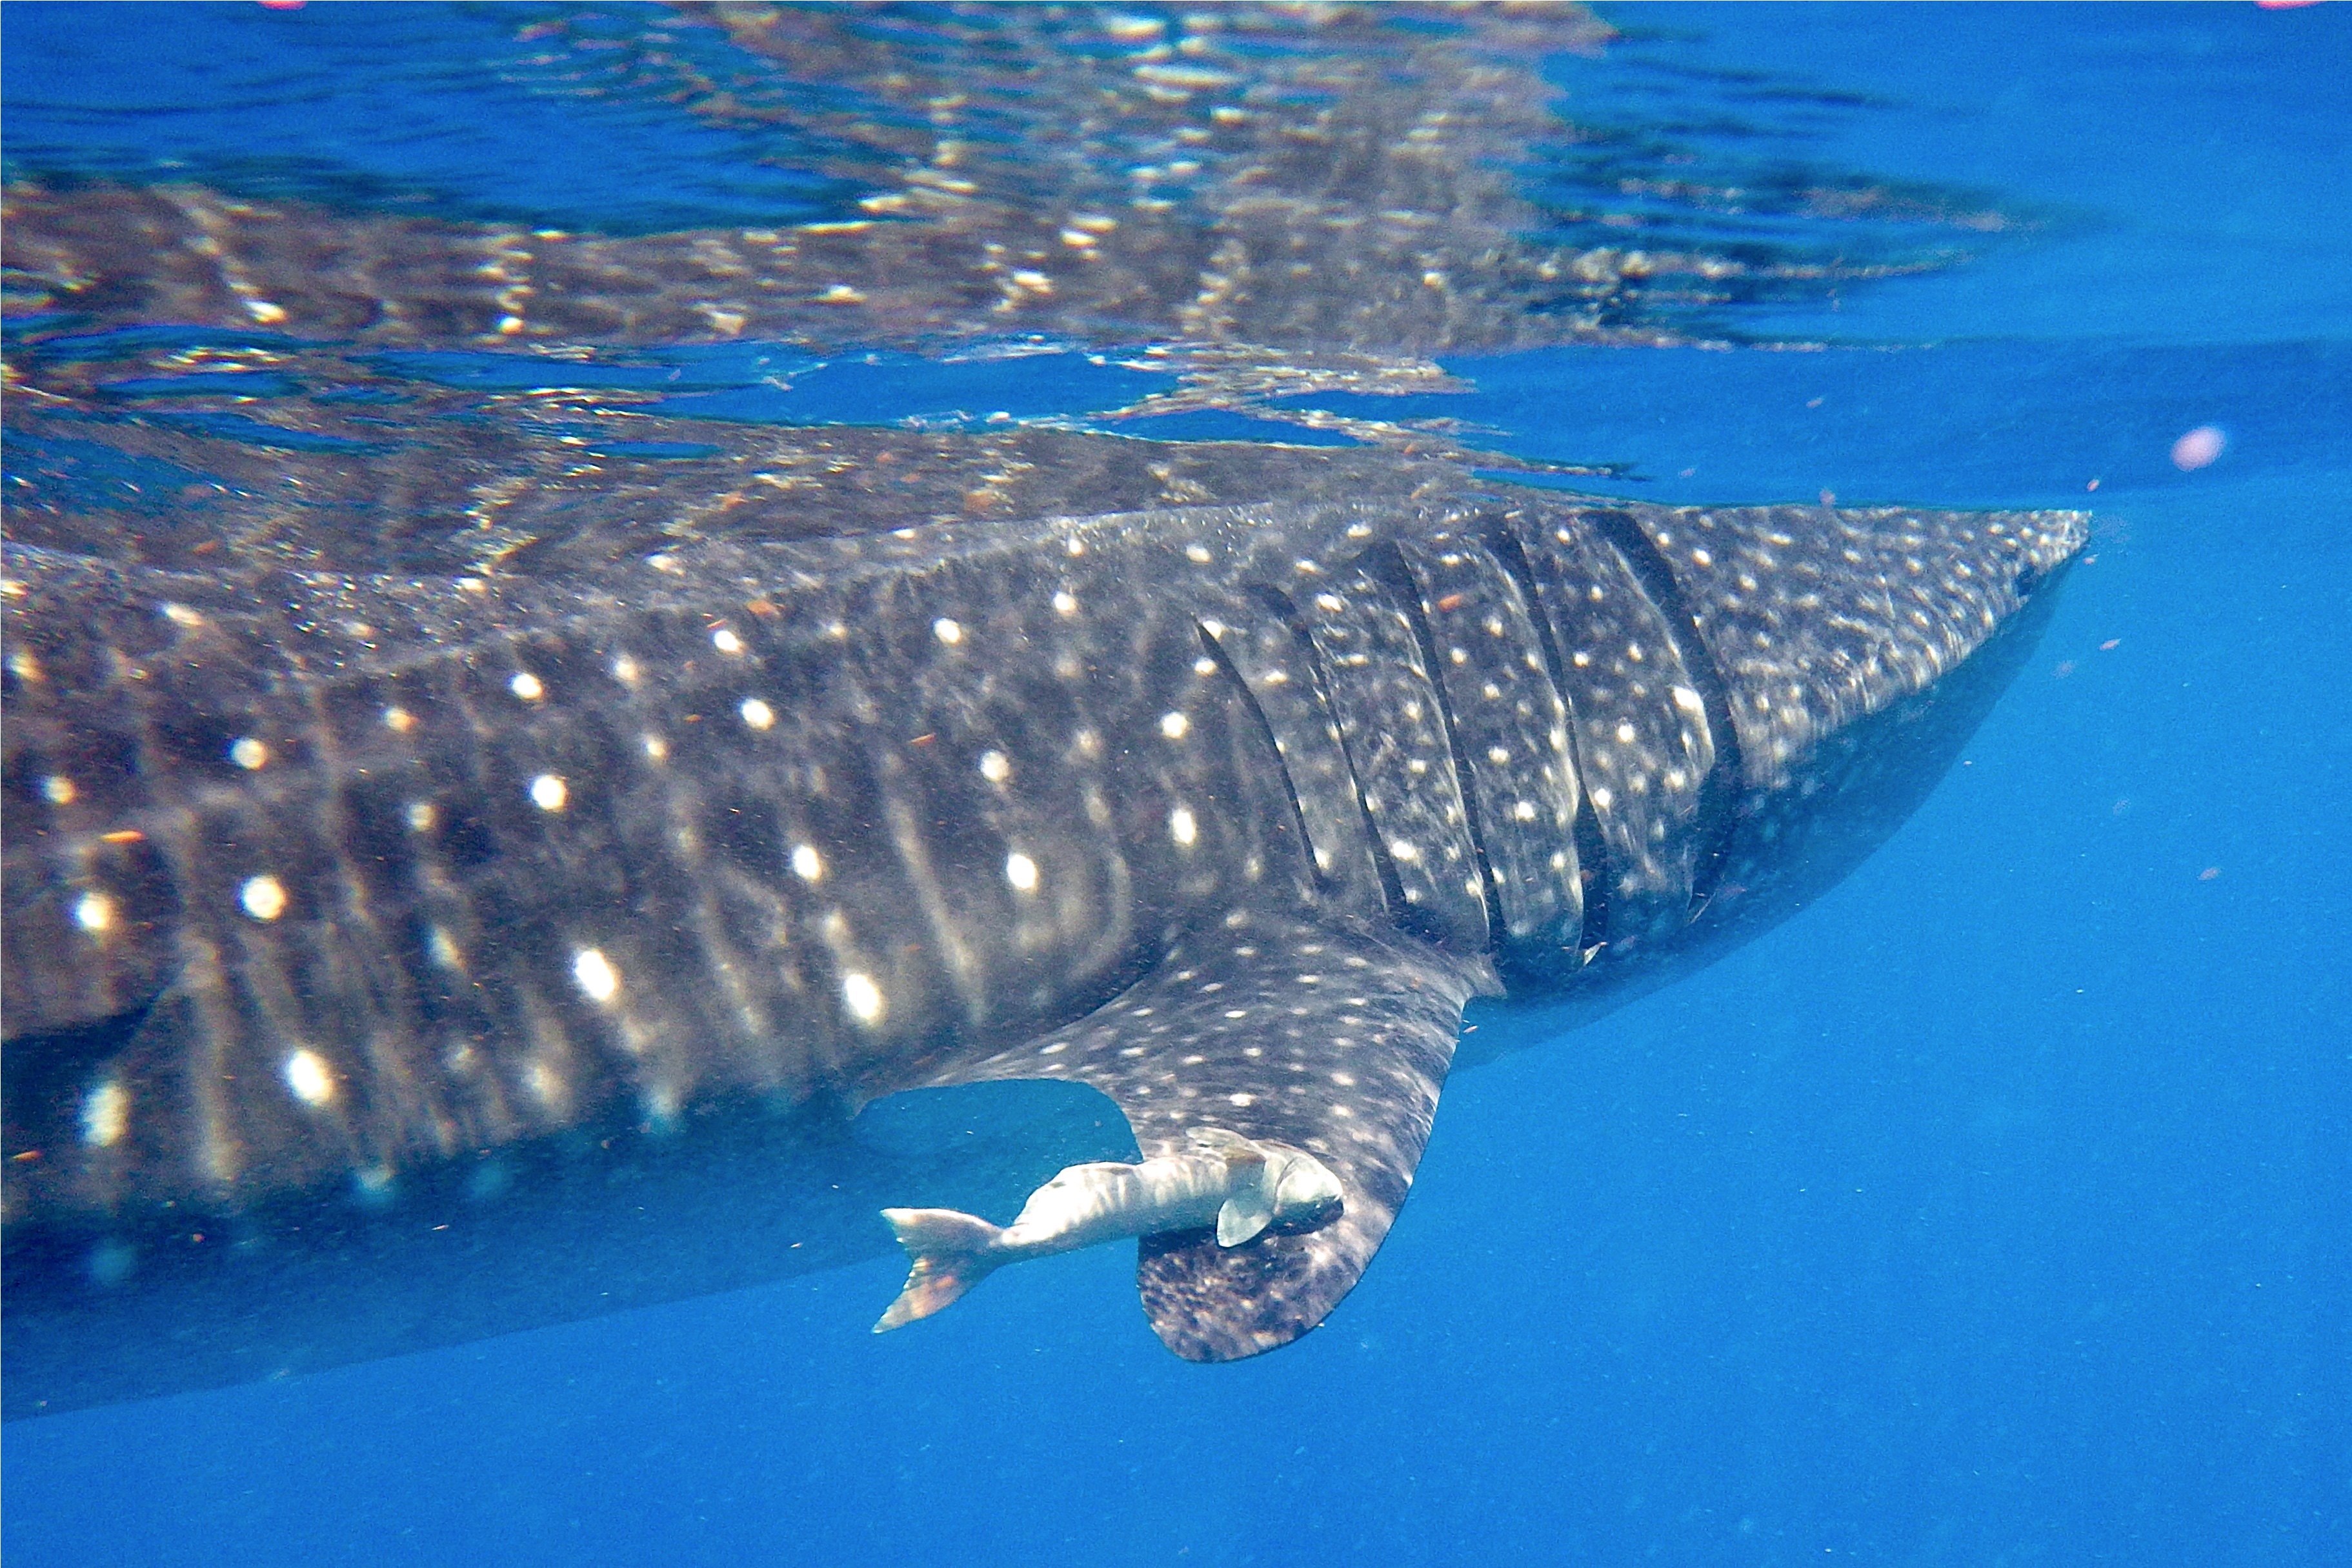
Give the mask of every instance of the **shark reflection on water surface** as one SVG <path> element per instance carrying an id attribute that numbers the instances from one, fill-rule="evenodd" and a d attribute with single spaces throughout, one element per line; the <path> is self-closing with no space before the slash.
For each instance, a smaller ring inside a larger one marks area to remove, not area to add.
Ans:
<path id="1" fill-rule="evenodd" d="M 779 228 L 583 236 L 180 185 L 25 181 L 12 190 L 5 767 L 7 1409 L 14 1415 L 301 1370 L 740 1284 L 880 1251 L 884 1205 L 1003 1206 L 1079 1161 L 1013 1228 L 892 1219 L 996 1261 L 1133 1234 L 1146 1314 L 1179 1355 L 1231 1361 L 1316 1327 L 1362 1274 L 1410 1187 L 1448 1070 L 1639 995 L 1788 916 L 1879 844 L 1933 785 L 2029 650 L 2087 526 L 2081 514 L 1792 505 L 1668 507 L 1579 496 L 1443 425 L 1387 423 L 1301 401 L 1460 384 L 1428 355 L 1556 343 L 1675 343 L 1707 303 L 1922 262 L 1830 265 L 1803 248 L 1595 246 L 1503 155 L 1570 136 L 1533 62 L 1607 40 L 1582 13 L 1226 10 L 1175 22 L 1095 11 L 711 12 L 657 25 L 719 30 L 751 75 L 689 105 L 793 130 L 843 210 Z M 799 425 L 736 417 L 711 386 L 766 388 L 887 348 L 965 365 L 1045 353 L 1128 398 L 1096 416 Z M 1286 439 L 1149 440 L 1154 417 L 1206 413 Z M 1972 226 L 1927 194 L 1880 192 L 1878 205 Z"/>

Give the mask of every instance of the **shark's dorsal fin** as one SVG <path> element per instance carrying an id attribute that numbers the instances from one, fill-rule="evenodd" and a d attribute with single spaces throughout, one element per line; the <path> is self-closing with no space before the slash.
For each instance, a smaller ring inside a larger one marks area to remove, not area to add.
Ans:
<path id="1" fill-rule="evenodd" d="M 1147 1159 L 1205 1152 L 1193 1131 L 1205 1125 L 1312 1152 L 1339 1181 L 1339 1209 L 1310 1230 L 1272 1223 L 1224 1245 L 1212 1230 L 1145 1237 L 1138 1273 L 1142 1303 L 1159 1336 L 1178 1354 L 1194 1361 L 1231 1361 L 1277 1348 L 1317 1326 L 1355 1283 L 1383 1239 L 1414 1176 L 1477 971 L 1412 939 L 1343 930 L 1281 915 L 1235 914 L 1221 926 L 1180 941 L 1148 977 L 1085 1019 L 1018 1047 L 943 1073 L 939 1081 L 1051 1077 L 1087 1082 L 1108 1094 L 1126 1114 Z"/>

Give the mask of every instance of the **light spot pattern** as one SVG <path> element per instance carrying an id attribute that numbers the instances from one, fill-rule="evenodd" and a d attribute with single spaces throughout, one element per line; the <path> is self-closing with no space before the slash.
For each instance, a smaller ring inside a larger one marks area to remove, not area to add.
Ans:
<path id="1" fill-rule="evenodd" d="M 1558 963 L 1499 965 L 1517 994 L 1606 984 L 1610 963 L 1583 967 L 1567 935 L 1580 871 L 1618 874 L 1597 795 L 1580 798 L 1570 762 L 1576 744 L 1711 726 L 1717 695 L 1741 681 L 1688 668 L 1646 690 L 1655 710 L 1570 711 L 1567 753 L 1545 723 L 1574 705 L 1546 664 L 1580 627 L 1556 618 L 1514 546 L 1527 531 L 1510 513 L 1411 500 L 1170 508 L 1100 518 L 938 524 L 782 542 L 665 536 L 659 553 L 540 584 L 522 574 L 324 580 L 239 597 L 173 580 L 169 598 L 200 611 L 200 625 L 160 614 L 136 572 L 80 574 L 37 562 L 8 608 L 7 1007 L 10 1026 L 41 1035 L 126 1016 L 152 1003 L 139 1051 L 83 1063 L 84 1075 L 10 1124 L 39 1129 L 40 1162 L 10 1163 L 11 1213 L 110 1213 L 121 1203 L 261 1201 L 296 1188 L 347 1194 L 363 1172 L 389 1173 L 394 1205 L 427 1187 L 407 1173 L 572 1129 L 677 1121 L 723 1094 L 856 1100 L 997 1059 L 1067 1060 L 1082 1020 L 1117 1035 L 1121 1104 L 1146 1128 L 1159 1096 L 1270 1116 L 1311 1084 L 1321 1096 L 1318 1138 L 1393 1137 L 1395 1117 L 1424 1114 L 1371 1060 L 1347 1059 L 1353 1020 L 1493 986 L 1497 959 L 1522 945 Z M 1843 725 L 1793 749 L 1785 786 L 1744 790 L 1727 865 L 1759 887 L 1823 802 L 1895 798 L 1884 746 L 1845 740 L 1899 717 L 1900 684 L 1863 684 Z M 1333 1236 L 1283 1238 L 1290 1302 L 1334 1300 L 1367 1252 Z M 1183 1050 L 1112 1000 L 1138 984 L 1180 992 L 1211 1032 Z M 131 1109 L 117 1143 L 91 1143 L 90 1085 L 111 1082 Z M 1729 611 L 1675 579 L 1686 626 L 1729 627 Z M 1173 1265 L 1164 1301 L 1241 1288 Z M 1613 952 L 1612 899 L 1587 907 L 1584 922 Z M 1840 560 L 1853 541 L 1823 525 L 1806 554 Z M 1578 528 L 1577 506 L 1545 501 L 1521 517 Z M 1627 593 L 1655 608 L 1659 584 L 1635 574 Z M 234 754 L 240 738 L 267 745 L 266 767 Z M 1740 558 L 1722 538 L 1706 546 L 1717 568 Z M 1682 790 L 1662 757 L 1652 791 Z"/>
<path id="2" fill-rule="evenodd" d="M 1626 514 L 1674 569 L 1706 646 L 1740 699 L 1730 705 L 1750 788 L 1774 789 L 1815 744 L 1842 727 L 1928 687 L 1968 657 L 2081 546 L 2084 532 L 2078 514 L 1967 514 L 1887 508 L 1840 511 L 1792 507 L 1741 510 L 1650 509 Z"/>

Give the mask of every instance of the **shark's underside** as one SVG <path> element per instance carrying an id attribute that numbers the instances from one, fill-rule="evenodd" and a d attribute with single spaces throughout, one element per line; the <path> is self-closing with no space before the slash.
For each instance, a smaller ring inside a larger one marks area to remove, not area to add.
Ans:
<path id="1" fill-rule="evenodd" d="M 745 1281 L 887 1244 L 874 1209 L 937 1196 L 1002 1203 L 1081 1154 L 1182 1157 L 1208 1130 L 1312 1155 L 1341 1199 L 1228 1246 L 1199 1227 L 1145 1235 L 1141 1293 L 1162 1340 L 1199 1361 L 1253 1355 L 1311 1330 L 1358 1279 L 1406 1194 L 1471 1005 L 1486 1051 L 1653 986 L 1786 916 L 1880 843 L 1933 784 L 2029 648 L 2085 525 L 2080 513 L 1633 505 L 1496 482 L 1390 429 L 1382 450 L 1143 442 L 1081 431 L 764 431 L 681 476 L 471 424 L 416 425 L 411 444 L 226 455 L 247 469 L 155 512 L 42 468 L 12 501 L 5 592 L 6 1403 L 11 1415 L 308 1367 Z M 192 196 L 34 193 L 22 253 L 96 311 L 317 330 L 280 353 L 419 331 L 415 313 L 345 320 L 352 292 L 417 272 L 297 268 Z M 1200 366 L 1307 363 L 1243 341 L 1246 303 L 1275 339 L 1345 293 L 1315 273 L 1259 269 L 1186 348 Z M 1023 1080 L 1099 1089 L 1023 1100 L 968 1089 L 949 1122 L 866 1139 L 837 1115 L 905 1090 Z M 908 231 L 850 258 L 939 307 L 919 325 L 995 306 Z M 41 405 L 12 405 L 12 432 L 60 452 L 84 358 L 31 359 Z M 1325 346 L 1360 352 L 1370 322 L 1421 348 L 1499 308 L 1422 331 L 1437 284 L 1415 281 L 1404 305 L 1355 310 Z M 210 222 L 211 265 L 142 259 L 135 234 Z M 632 264 L 677 310 L 703 283 L 656 246 Z M 996 245 L 1003 213 L 944 218 L 932 241 Z M 135 418 L 111 437 L 135 457 L 178 437 Z M 1087 308 L 1177 297 L 1148 278 Z M 1148 81 L 1217 86 L 1200 64 Z M 467 317 L 457 335 L 525 336 Z"/>

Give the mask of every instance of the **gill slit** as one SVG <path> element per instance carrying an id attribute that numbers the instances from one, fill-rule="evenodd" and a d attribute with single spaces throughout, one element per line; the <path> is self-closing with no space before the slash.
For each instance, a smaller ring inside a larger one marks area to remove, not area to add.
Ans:
<path id="1" fill-rule="evenodd" d="M 1436 701 L 1440 725 L 1446 738 L 1455 793 L 1470 840 L 1481 898 L 1486 911 L 1489 951 L 1499 952 L 1507 929 L 1498 889 L 1475 805 L 1475 792 L 1470 787 L 1471 765 L 1464 747 L 1440 668 L 1436 644 L 1417 584 L 1401 550 L 1393 543 L 1381 543 L 1366 552 L 1356 563 L 1403 616 L 1413 636 L 1422 660 L 1423 677 Z"/>
<path id="2" fill-rule="evenodd" d="M 1325 668 L 1322 655 L 1294 602 L 1279 588 L 1261 584 L 1255 590 L 1266 609 L 1286 627 L 1315 688 L 1317 710 L 1330 726 L 1380 881 L 1382 898 L 1393 919 L 1404 921 L 1414 912 L 1404 898 L 1402 882 L 1366 799 L 1355 758 L 1338 729 L 1339 708 L 1332 696 L 1333 675 Z M 1285 765 L 1286 785 L 1290 784 Z"/>
<path id="3" fill-rule="evenodd" d="M 1697 687 L 1715 752 L 1714 764 L 1699 789 L 1700 853 L 1694 862 L 1687 919 L 1696 920 L 1711 900 L 1728 863 L 1730 846 L 1738 823 L 1737 805 L 1745 774 L 1744 760 L 1732 718 L 1728 687 L 1689 600 L 1664 554 L 1629 512 L 1612 508 L 1598 508 L 1580 512 L 1613 548 L 1661 616 L 1676 653 Z"/>
<path id="4" fill-rule="evenodd" d="M 1533 521 L 1516 509 L 1499 518 L 1481 517 L 1480 539 L 1514 582 L 1527 605 L 1547 675 L 1567 717 L 1567 746 L 1570 763 L 1576 773 L 1577 808 L 1571 830 L 1579 858 L 1582 921 L 1579 940 L 1582 952 L 1593 953 L 1608 941 L 1610 891 L 1618 874 L 1598 820 L 1581 751 L 1580 727 L 1565 673 L 1565 658 L 1556 640 L 1533 567 L 1514 525 L 1533 526 Z"/>

